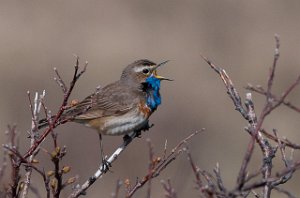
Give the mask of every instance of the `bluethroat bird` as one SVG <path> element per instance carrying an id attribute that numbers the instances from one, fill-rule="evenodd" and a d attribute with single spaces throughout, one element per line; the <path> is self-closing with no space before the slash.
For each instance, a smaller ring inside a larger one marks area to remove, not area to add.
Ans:
<path id="1" fill-rule="evenodd" d="M 123 71 L 119 80 L 104 87 L 89 96 L 69 109 L 61 116 L 61 120 L 67 120 L 79 123 L 97 130 L 99 135 L 102 158 L 102 162 L 104 163 L 102 143 L 102 135 L 125 135 L 131 132 L 139 132 L 148 127 L 148 119 L 161 103 L 160 88 L 160 82 L 163 80 L 170 80 L 170 79 L 157 75 L 157 70 L 160 66 L 165 65 L 168 61 L 157 64 L 146 59 L 142 59 L 129 64 Z M 39 122 L 39 128 L 45 127 L 49 123 L 44 119 Z"/>

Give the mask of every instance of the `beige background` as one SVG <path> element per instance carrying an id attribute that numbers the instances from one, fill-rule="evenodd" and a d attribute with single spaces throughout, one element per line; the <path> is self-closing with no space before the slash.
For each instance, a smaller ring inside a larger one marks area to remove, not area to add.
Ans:
<path id="1" fill-rule="evenodd" d="M 208 130 L 191 140 L 190 147 L 194 158 L 202 169 L 212 171 L 215 164 L 219 162 L 227 188 L 233 187 L 249 137 L 243 130 L 246 123 L 234 109 L 221 81 L 200 57 L 200 53 L 209 57 L 216 63 L 223 66 L 231 76 L 243 98 L 246 92 L 243 87 L 249 83 L 265 85 L 269 67 L 272 63 L 274 48 L 274 32 L 281 36 L 281 55 L 276 76 L 274 91 L 279 94 L 293 81 L 300 72 L 300 39 L 299 32 L 300 2 L 296 0 L 289 1 L 269 0 L 264 1 L 202 0 L 194 1 L 164 0 L 141 1 L 137 0 L 123 1 L 85 1 L 81 0 L 63 1 L 1 1 L 0 3 L 0 120 L 0 144 L 5 142 L 4 132 L 8 123 L 17 123 L 20 134 L 21 148 L 27 148 L 29 143 L 26 133 L 30 126 L 31 118 L 27 100 L 26 91 L 47 91 L 47 107 L 55 113 L 62 99 L 62 93 L 53 80 L 53 66 L 57 67 L 64 78 L 69 80 L 73 72 L 74 53 L 80 56 L 82 61 L 89 60 L 88 69 L 74 90 L 72 98 L 82 99 L 95 90 L 96 85 L 104 85 L 118 79 L 123 68 L 136 59 L 147 58 L 156 62 L 171 59 L 170 63 L 160 70 L 160 74 L 175 79 L 175 82 L 163 82 L 162 89 L 163 103 L 150 120 L 156 126 L 134 142 L 129 147 L 113 166 L 112 173 L 108 173 L 89 190 L 88 197 L 109 197 L 114 190 L 116 180 L 128 178 L 134 181 L 136 177 L 142 177 L 146 172 L 148 164 L 148 149 L 146 145 L 146 138 L 151 138 L 158 156 L 162 152 L 164 142 L 167 138 L 170 148 L 190 133 L 203 127 Z M 82 183 L 95 169 L 100 159 L 97 133 L 77 124 L 67 124 L 57 129 L 60 145 L 67 145 L 68 153 L 64 160 L 64 164 L 73 166 L 70 176 L 78 174 Z M 159 178 L 154 180 L 153 197 L 165 197 L 159 180 L 170 178 L 179 197 L 197 197 L 193 175 L 185 155 L 181 155 Z M 300 142 L 299 131 L 299 114 L 285 108 L 279 108 L 266 120 L 265 127 L 269 129 L 276 128 L 281 136 L 286 136 L 296 142 Z M 300 173 L 296 173 L 291 182 L 283 186 L 296 195 L 300 195 L 299 183 Z M 121 137 L 105 137 L 105 152 L 111 152 L 121 141 Z M 49 170 L 53 167 L 46 154 L 40 153 L 41 166 Z M 251 171 L 260 167 L 261 154 L 258 149 L 251 164 Z M 254 95 L 257 113 L 264 102 L 262 96 Z M 288 99 L 299 105 L 299 87 Z M 42 189 L 43 186 L 39 178 L 33 181 L 35 186 Z M 50 139 L 43 144 L 44 148 L 51 150 L 52 146 Z M 280 153 L 274 169 L 281 168 Z M 144 197 L 144 189 L 134 197 Z M 61 197 L 66 197 L 69 191 L 65 191 Z M 283 197 L 274 192 L 273 197 Z M 299 160 L 299 155 L 294 156 Z"/>

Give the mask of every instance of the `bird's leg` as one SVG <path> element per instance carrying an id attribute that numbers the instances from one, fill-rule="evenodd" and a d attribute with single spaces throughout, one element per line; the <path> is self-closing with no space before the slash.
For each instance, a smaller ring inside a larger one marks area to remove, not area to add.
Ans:
<path id="1" fill-rule="evenodd" d="M 150 130 L 150 128 L 151 128 L 155 125 L 153 124 L 149 124 L 149 121 L 147 121 L 140 129 L 136 130 L 136 137 L 139 137 L 140 138 L 142 130 L 144 132 Z"/>
<path id="2" fill-rule="evenodd" d="M 155 125 L 153 124 L 149 124 L 148 120 L 142 127 L 136 130 L 135 130 L 132 132 L 130 132 L 135 134 L 134 137 L 142 138 L 141 137 L 142 130 L 143 131 L 147 131 Z M 130 135 L 129 134 L 131 133 L 124 135 L 123 137 L 123 141 L 126 142 L 130 139 Z"/>
<path id="3" fill-rule="evenodd" d="M 130 140 L 128 139 L 131 139 L 129 135 L 127 134 L 123 136 L 123 142 L 126 142 Z"/>
<path id="4" fill-rule="evenodd" d="M 99 134 L 100 150 L 102 163 L 101 165 L 101 169 L 105 172 L 106 172 L 110 169 L 108 168 L 111 167 L 111 164 L 107 161 L 103 151 L 103 147 L 102 136 L 100 132 Z"/>

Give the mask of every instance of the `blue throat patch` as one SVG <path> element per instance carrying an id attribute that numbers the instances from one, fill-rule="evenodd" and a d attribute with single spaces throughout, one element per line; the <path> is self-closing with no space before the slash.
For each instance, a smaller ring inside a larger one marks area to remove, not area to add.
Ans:
<path id="1" fill-rule="evenodd" d="M 161 99 L 159 91 L 160 87 L 160 79 L 156 78 L 152 75 L 146 79 L 147 87 L 145 91 L 147 92 L 147 104 L 151 109 L 152 110 L 156 110 L 157 108 L 161 103 Z"/>

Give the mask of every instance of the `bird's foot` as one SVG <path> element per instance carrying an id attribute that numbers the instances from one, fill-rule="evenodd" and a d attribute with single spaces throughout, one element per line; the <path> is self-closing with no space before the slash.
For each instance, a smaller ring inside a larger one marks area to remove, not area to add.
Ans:
<path id="1" fill-rule="evenodd" d="M 144 124 L 145 125 L 140 128 L 136 130 L 134 130 L 134 135 L 133 137 L 129 137 L 132 136 L 127 134 L 123 136 L 123 141 L 126 142 L 130 141 L 135 138 L 138 137 L 136 138 L 141 138 L 141 135 L 142 131 L 147 131 L 155 125 L 153 124 L 149 125 L 149 122 L 148 122 Z"/>
<path id="2" fill-rule="evenodd" d="M 136 132 L 135 130 L 135 134 L 134 138 L 137 138 L 135 137 L 140 138 L 141 138 L 141 130 L 137 130 Z"/>
<path id="3" fill-rule="evenodd" d="M 126 142 L 130 140 L 132 138 L 127 134 L 123 136 L 123 141 Z"/>
<path id="4" fill-rule="evenodd" d="M 110 170 L 108 169 L 113 166 L 111 164 L 111 163 L 106 160 L 106 158 L 103 158 L 102 161 L 101 167 L 100 167 L 103 172 L 105 173 Z"/>
<path id="5" fill-rule="evenodd" d="M 147 131 L 155 125 L 153 123 L 151 124 L 150 125 L 148 121 L 140 130 L 141 131 Z"/>

